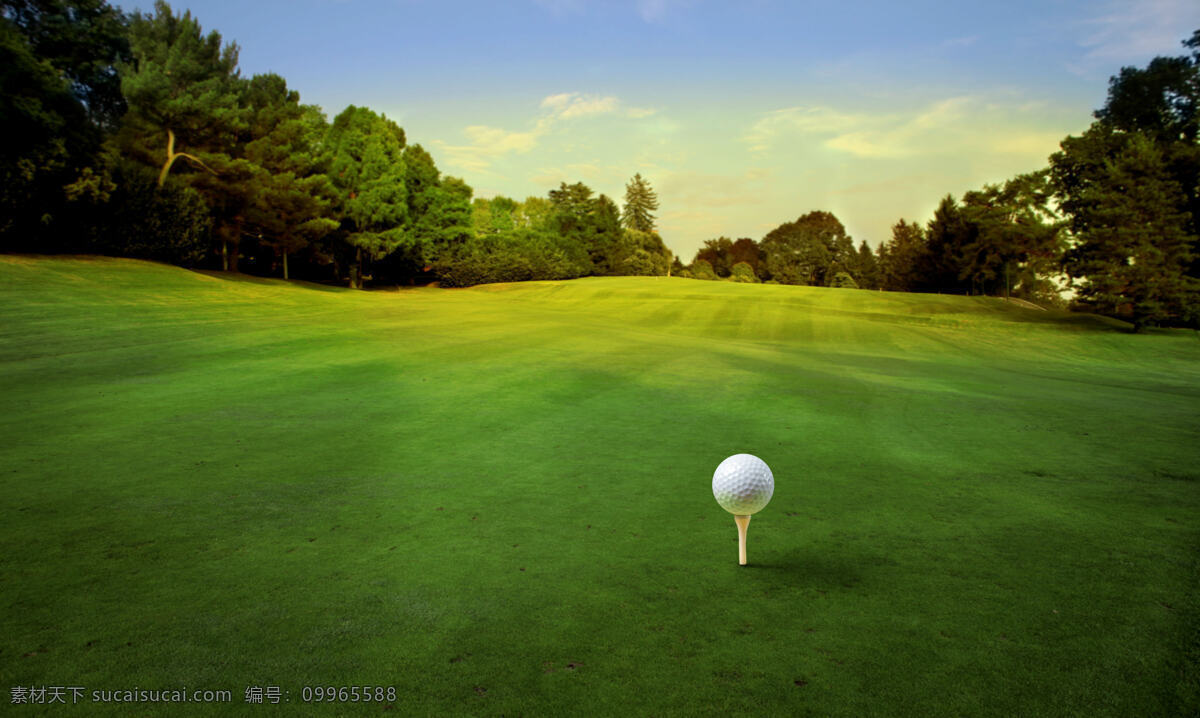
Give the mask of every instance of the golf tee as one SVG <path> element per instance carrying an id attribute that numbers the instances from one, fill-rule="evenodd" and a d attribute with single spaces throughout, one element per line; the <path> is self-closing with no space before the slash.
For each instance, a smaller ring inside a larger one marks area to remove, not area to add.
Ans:
<path id="1" fill-rule="evenodd" d="M 734 518 L 738 528 L 739 540 L 739 565 L 747 565 L 747 531 L 751 516 L 749 515 L 735 515 Z"/>

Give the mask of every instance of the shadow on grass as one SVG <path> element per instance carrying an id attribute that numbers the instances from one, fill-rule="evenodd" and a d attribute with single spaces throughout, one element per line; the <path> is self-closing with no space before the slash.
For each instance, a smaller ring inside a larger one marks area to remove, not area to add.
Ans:
<path id="1" fill-rule="evenodd" d="M 188 271 L 215 279 L 235 283 L 251 284 L 263 286 L 290 286 L 332 293 L 352 291 L 346 287 L 323 284 L 307 280 L 291 279 L 286 280 L 276 277 L 264 277 L 236 272 L 230 272 L 215 270 L 191 269 Z"/>
<path id="2" fill-rule="evenodd" d="M 751 558 L 747 565 L 737 567 L 748 577 L 766 580 L 786 579 L 791 586 L 818 589 L 847 588 L 857 585 L 862 579 L 861 566 L 871 564 L 870 560 L 858 565 L 839 559 L 824 556 L 808 550 L 798 550 L 789 554 L 758 560 Z"/>

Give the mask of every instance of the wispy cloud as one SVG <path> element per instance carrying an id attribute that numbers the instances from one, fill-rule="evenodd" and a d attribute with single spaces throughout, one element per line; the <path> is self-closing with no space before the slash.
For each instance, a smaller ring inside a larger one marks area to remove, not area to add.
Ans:
<path id="1" fill-rule="evenodd" d="M 809 107 L 799 106 L 769 112 L 753 124 L 742 140 L 748 144 L 751 151 L 756 153 L 765 152 L 778 137 L 791 133 L 810 134 L 831 134 L 853 129 L 861 126 L 869 120 L 868 116 L 842 113 L 826 107 Z"/>
<path id="2" fill-rule="evenodd" d="M 829 107 L 795 107 L 771 112 L 757 120 L 741 139 L 755 156 L 761 156 L 787 146 L 817 147 L 866 159 L 890 159 L 965 153 L 995 154 L 999 153 L 1048 154 L 1054 150 L 1060 136 L 1030 126 L 1028 121 L 1018 121 L 1022 115 L 1028 115 L 1028 104 L 1001 104 L 970 96 L 945 98 L 909 113 L 876 114 L 843 112 Z"/>
<path id="3" fill-rule="evenodd" d="M 656 114 L 656 109 L 625 107 L 617 97 L 588 95 L 581 93 L 560 93 L 545 97 L 539 104 L 541 114 L 535 118 L 529 130 L 509 130 L 483 125 L 471 125 L 462 130 L 468 144 L 454 144 L 441 140 L 433 141 L 446 158 L 446 164 L 465 171 L 486 172 L 495 160 L 506 155 L 527 153 L 537 147 L 540 140 L 558 126 L 580 120 L 608 115 L 634 119 L 646 118 Z"/>
<path id="4" fill-rule="evenodd" d="M 688 7 L 693 4 L 694 0 L 625 0 L 623 9 L 629 8 L 646 23 L 656 23 L 661 22 L 677 11 Z M 585 13 L 589 4 L 586 0 L 534 0 L 535 4 L 560 17 Z M 599 5 L 593 1 L 592 5 Z"/>
<path id="5" fill-rule="evenodd" d="M 610 114 L 616 112 L 619 106 L 618 98 L 610 96 L 601 97 L 582 95 L 578 93 L 563 93 L 545 97 L 541 104 L 541 108 L 550 111 L 553 118 L 558 119 L 569 119 L 594 115 Z"/>
<path id="6" fill-rule="evenodd" d="M 1180 44 L 1200 23 L 1200 5 L 1193 0 L 1123 0 L 1107 2 L 1099 13 L 1081 21 L 1079 25 L 1083 36 L 1077 43 L 1085 52 L 1080 60 L 1067 66 L 1075 74 L 1084 74 L 1100 67 L 1108 69 L 1115 63 L 1143 61 L 1156 54 L 1171 55 L 1184 54 Z"/>

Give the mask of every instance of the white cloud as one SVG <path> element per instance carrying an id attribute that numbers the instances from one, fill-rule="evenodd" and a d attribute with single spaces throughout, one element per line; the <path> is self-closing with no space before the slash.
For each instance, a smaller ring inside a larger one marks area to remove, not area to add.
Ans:
<path id="1" fill-rule="evenodd" d="M 577 93 L 564 93 L 546 97 L 541 104 L 541 108 L 550 110 L 555 119 L 569 119 L 594 115 L 615 113 L 619 105 L 618 99 L 612 96 L 600 97 L 584 95 Z"/>
<path id="2" fill-rule="evenodd" d="M 540 133 L 537 129 L 527 132 L 512 132 L 501 129 L 484 126 L 468 126 L 464 132 L 473 145 L 485 148 L 496 154 L 504 154 L 510 152 L 527 152 L 535 147 Z"/>
<path id="3" fill-rule="evenodd" d="M 1084 35 L 1077 43 L 1086 51 L 1081 60 L 1067 67 L 1079 75 L 1101 67 L 1110 69 L 1115 64 L 1142 62 L 1156 55 L 1182 55 L 1184 51 L 1180 44 L 1200 23 L 1200 4 L 1192 0 L 1123 0 L 1107 2 L 1100 13 L 1079 23 Z"/>
<path id="4" fill-rule="evenodd" d="M 772 111 L 756 121 L 741 141 L 748 143 L 752 152 L 764 152 L 779 136 L 792 133 L 811 134 L 826 134 L 840 132 L 860 126 L 869 119 L 867 115 L 860 115 L 841 113 L 826 107 L 805 107 L 801 106 Z"/>
<path id="5" fill-rule="evenodd" d="M 468 126 L 462 130 L 469 144 L 452 144 L 442 140 L 432 141 L 445 156 L 447 165 L 471 172 L 487 172 L 493 161 L 506 155 L 527 153 L 537 147 L 541 139 L 561 123 L 599 116 L 611 115 L 634 119 L 642 119 L 655 114 L 657 110 L 642 108 L 624 108 L 616 96 L 598 96 L 572 92 L 549 95 L 538 104 L 543 113 L 535 119 L 531 130 L 515 131 L 483 125 Z"/>
<path id="6" fill-rule="evenodd" d="M 871 114 L 842 112 L 828 107 L 794 107 L 768 113 L 759 119 L 741 139 L 753 154 L 760 156 L 787 146 L 819 147 L 865 159 L 889 159 L 969 153 L 1001 154 L 1018 153 L 1044 157 L 1055 150 L 1060 136 L 1029 126 L 1029 120 L 1021 120 L 1020 115 L 1028 115 L 1028 104 L 985 102 L 976 97 L 961 96 L 944 99 L 908 113 Z"/>
<path id="7" fill-rule="evenodd" d="M 694 0 L 631 0 L 622 3 L 624 9 L 631 6 L 634 12 L 644 21 L 648 23 L 655 23 L 663 21 L 677 9 L 687 7 L 692 4 Z M 560 17 L 569 15 L 582 14 L 587 10 L 588 2 L 584 0 L 533 0 L 537 5 Z"/>
<path id="8" fill-rule="evenodd" d="M 540 118 L 531 131 L 512 131 L 481 125 L 474 125 L 464 128 L 463 133 L 470 144 L 456 145 L 435 139 L 433 143 L 446 158 L 446 164 L 463 170 L 475 172 L 486 172 L 495 159 L 513 153 L 525 153 L 535 148 L 539 139 L 549 128 L 549 121 L 545 118 Z"/>

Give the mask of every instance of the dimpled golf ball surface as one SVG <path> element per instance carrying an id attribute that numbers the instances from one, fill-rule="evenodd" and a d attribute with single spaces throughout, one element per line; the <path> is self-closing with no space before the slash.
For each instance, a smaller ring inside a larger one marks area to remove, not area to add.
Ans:
<path id="1" fill-rule="evenodd" d="M 712 483 L 713 493 L 718 503 L 726 510 L 736 515 L 750 515 L 759 511 L 766 506 L 773 494 L 774 484 L 772 473 L 767 464 L 757 457 L 749 454 L 738 454 L 726 458 L 717 468 L 714 474 Z"/>

